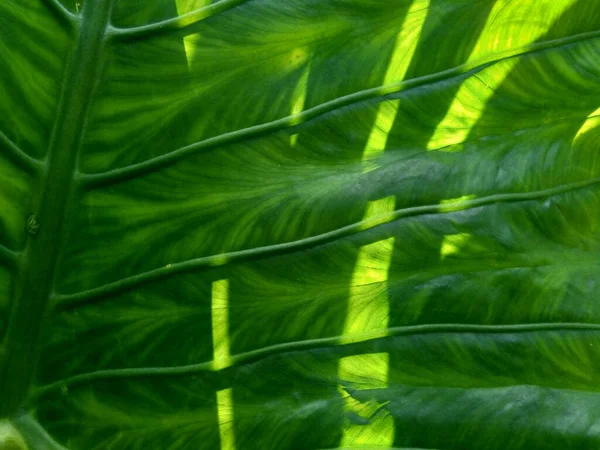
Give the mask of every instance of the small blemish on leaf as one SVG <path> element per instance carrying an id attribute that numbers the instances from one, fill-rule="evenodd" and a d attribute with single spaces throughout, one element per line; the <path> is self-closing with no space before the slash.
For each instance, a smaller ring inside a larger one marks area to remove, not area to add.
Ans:
<path id="1" fill-rule="evenodd" d="M 35 214 L 31 214 L 27 219 L 25 228 L 27 233 L 33 236 L 37 235 L 38 232 L 40 227 L 40 223 L 39 223 Z"/>

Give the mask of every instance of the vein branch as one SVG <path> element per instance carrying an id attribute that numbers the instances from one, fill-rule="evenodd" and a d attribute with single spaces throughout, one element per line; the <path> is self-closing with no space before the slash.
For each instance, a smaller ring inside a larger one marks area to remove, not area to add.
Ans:
<path id="1" fill-rule="evenodd" d="M 7 264 L 13 267 L 17 266 L 19 262 L 19 253 L 9 249 L 7 247 L 0 245 L 0 262 Z"/>
<path id="2" fill-rule="evenodd" d="M 36 398 L 64 388 L 84 385 L 99 381 L 121 379 L 129 380 L 146 378 L 158 378 L 190 376 L 208 372 L 221 372 L 229 369 L 233 366 L 238 366 L 254 363 L 272 356 L 293 352 L 362 343 L 392 337 L 424 334 L 455 333 L 500 334 L 542 332 L 571 331 L 577 332 L 600 331 L 600 324 L 568 322 L 558 322 L 554 323 L 540 323 L 501 325 L 459 324 L 461 323 L 415 325 L 394 327 L 371 331 L 354 335 L 345 335 L 323 338 L 288 342 L 265 347 L 231 356 L 231 367 L 217 370 L 212 361 L 189 365 L 168 367 L 145 367 L 121 369 L 108 369 L 80 374 L 39 387 L 32 395 Z"/>
<path id="3" fill-rule="evenodd" d="M 70 11 L 58 0 L 43 0 L 47 7 L 53 12 L 60 18 L 70 23 L 74 23 L 78 18 L 78 16 Z"/>
<path id="4" fill-rule="evenodd" d="M 428 214 L 438 214 L 455 212 L 497 203 L 530 201 L 542 199 L 567 192 L 600 184 L 600 177 L 585 180 L 531 192 L 498 194 L 467 200 L 444 204 L 435 204 L 403 208 L 348 225 L 344 227 L 311 237 L 283 243 L 197 258 L 173 264 L 128 277 L 96 288 L 72 294 L 58 294 L 53 299 L 54 307 L 59 310 L 69 309 L 153 282 L 165 279 L 180 274 L 220 266 L 234 262 L 253 260 L 309 249 L 345 238 L 403 218 Z"/>
<path id="5" fill-rule="evenodd" d="M 19 147 L 4 134 L 5 133 L 0 132 L 0 144 L 6 155 L 22 168 L 31 173 L 38 172 L 43 168 L 43 162 L 32 157 Z"/>
<path id="6" fill-rule="evenodd" d="M 204 150 L 212 149 L 244 140 L 252 139 L 286 129 L 296 127 L 306 122 L 345 107 L 365 101 L 377 98 L 381 98 L 420 87 L 461 76 L 476 74 L 484 69 L 507 59 L 545 50 L 561 47 L 583 41 L 600 37 L 600 30 L 548 41 L 540 42 L 498 53 L 483 60 L 464 64 L 441 72 L 360 91 L 334 99 L 298 113 L 269 122 L 226 133 L 197 142 L 136 164 L 101 173 L 79 175 L 82 184 L 88 187 L 94 187 L 112 184 L 124 181 L 163 169 L 183 159 L 196 154 Z"/>
<path id="7" fill-rule="evenodd" d="M 224 12 L 250 0 L 222 0 L 204 7 L 179 16 L 146 25 L 135 27 L 125 28 L 109 27 L 108 37 L 115 39 L 142 38 L 155 35 L 164 32 L 184 29 L 216 15 Z"/>

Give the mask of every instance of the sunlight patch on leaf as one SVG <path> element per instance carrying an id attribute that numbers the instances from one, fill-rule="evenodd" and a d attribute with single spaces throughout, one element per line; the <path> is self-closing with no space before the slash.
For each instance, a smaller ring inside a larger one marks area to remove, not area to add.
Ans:
<path id="1" fill-rule="evenodd" d="M 481 59 L 482 54 L 499 53 L 510 48 L 530 44 L 541 38 L 552 26 L 555 22 L 576 0 L 557 1 L 553 0 L 540 1 L 530 7 L 525 16 L 523 5 L 516 1 L 510 0 L 499 0 L 494 4 L 468 62 L 473 62 Z"/>
<path id="2" fill-rule="evenodd" d="M 363 220 L 368 222 L 362 224 L 360 228 L 362 230 L 370 229 L 374 226 L 389 222 L 389 214 L 395 210 L 395 196 L 389 196 L 378 200 L 369 202 L 368 202 Z"/>
<path id="3" fill-rule="evenodd" d="M 367 162 L 364 173 L 379 167 L 378 165 L 370 164 L 369 161 L 381 155 L 386 147 L 389 134 L 395 121 L 399 105 L 399 100 L 389 100 L 379 104 L 373 128 L 371 130 L 369 137 L 363 156 L 363 161 Z"/>
<path id="4" fill-rule="evenodd" d="M 217 392 L 217 409 L 219 428 L 219 433 L 221 446 L 221 450 L 235 450 L 234 421 L 233 401 L 231 388 L 227 389 L 224 389 Z"/>
<path id="5" fill-rule="evenodd" d="M 448 199 L 444 199 L 440 201 L 440 212 L 447 212 L 455 210 L 456 204 L 476 199 L 476 195 L 470 194 L 471 195 L 466 195 L 459 197 Z"/>
<path id="6" fill-rule="evenodd" d="M 380 215 L 389 213 L 394 211 L 395 205 L 395 196 L 388 196 L 368 203 L 365 211 L 364 219 L 369 219 Z"/>
<path id="7" fill-rule="evenodd" d="M 393 445 L 394 435 L 394 424 L 393 417 L 375 401 L 362 402 L 349 396 L 340 386 L 340 391 L 345 401 L 345 423 L 341 446 L 343 448 L 355 448 L 367 445 L 379 445 L 387 447 Z M 339 376 L 345 382 L 351 384 L 353 388 L 364 389 L 382 389 L 388 387 L 389 369 L 389 355 L 385 353 L 374 353 L 347 357 L 340 360 Z"/>
<path id="8" fill-rule="evenodd" d="M 354 342 L 360 334 L 370 331 L 387 329 L 389 321 L 389 300 L 387 294 L 387 281 L 394 245 L 394 237 L 360 247 L 351 283 L 348 302 L 348 309 L 345 321 L 342 341 L 346 343 Z M 389 367 L 389 356 L 383 352 L 378 354 L 360 355 L 343 358 L 339 361 L 338 374 L 340 379 L 346 381 L 358 379 L 371 388 L 375 386 L 387 387 Z M 342 446 L 349 447 L 360 445 L 392 445 L 394 433 L 393 420 L 387 416 L 378 416 L 373 421 L 366 419 L 357 423 L 351 420 L 343 430 Z M 393 211 L 395 207 L 395 197 L 391 196 L 369 203 L 365 213 L 365 219 Z M 364 405 L 351 398 L 346 397 L 346 414 L 356 418 L 365 417 Z"/>
<path id="9" fill-rule="evenodd" d="M 468 240 L 471 235 L 464 233 L 460 233 L 458 234 L 446 235 L 443 239 L 440 251 L 440 259 L 444 259 L 450 255 L 455 254 L 460 252 L 460 250 Z"/>
<path id="10" fill-rule="evenodd" d="M 297 84 L 292 97 L 292 108 L 291 112 L 293 116 L 303 112 L 306 98 L 306 92 L 308 84 L 308 79 L 310 71 L 310 64 L 307 63 Z M 292 61 L 299 60 L 304 63 L 307 57 L 306 51 L 302 49 L 296 49 L 291 57 Z M 291 148 L 296 145 L 298 134 L 291 134 L 290 141 Z"/>
<path id="11" fill-rule="evenodd" d="M 228 280 L 218 280 L 212 283 L 212 300 L 211 304 L 212 328 L 214 351 L 214 370 L 220 370 L 229 366 L 231 362 L 229 336 L 229 285 Z"/>
<path id="12" fill-rule="evenodd" d="M 360 248 L 352 277 L 343 334 L 343 342 L 352 342 L 352 336 L 369 331 L 387 329 L 389 321 L 389 300 L 387 296 L 387 281 L 394 245 L 394 238 L 390 238 Z M 366 406 L 349 397 L 345 397 L 346 416 L 349 421 L 344 428 L 341 447 L 372 445 L 392 446 L 394 437 L 394 424 L 391 416 L 378 416 L 372 422 L 360 414 Z M 396 37 L 394 47 L 383 82 L 383 86 L 404 79 L 417 45 L 419 36 L 425 22 L 429 0 L 413 2 L 408 12 L 405 20 Z M 362 156 L 364 165 L 363 172 L 368 172 L 379 167 L 374 162 L 384 152 L 390 132 L 396 119 L 400 104 L 399 100 L 390 100 L 379 103 L 371 131 Z M 361 368 L 370 367 L 372 374 L 379 373 L 381 387 L 387 387 L 389 367 L 389 356 L 385 354 L 372 354 L 342 358 L 339 363 L 338 373 L 341 380 L 347 380 L 361 375 Z M 395 196 L 390 196 L 379 200 L 368 202 L 364 216 L 365 220 L 393 212 L 395 208 Z M 359 418 L 358 423 L 351 421 L 352 417 Z M 411 42 L 407 49 L 406 42 Z"/>
<path id="13" fill-rule="evenodd" d="M 502 61 L 463 82 L 444 118 L 439 122 L 433 135 L 427 145 L 427 149 L 451 152 L 460 150 L 453 145 L 463 143 L 486 109 L 487 104 L 494 94 L 496 89 L 512 71 L 518 62 L 519 58 L 509 58 Z M 529 33 L 525 35 L 517 34 L 522 42 L 514 42 L 515 33 L 511 26 L 503 25 L 507 23 L 521 23 L 523 19 L 523 13 L 516 2 L 509 0 L 496 2 L 468 61 L 470 63 L 479 59 L 482 53 L 499 52 L 515 46 L 530 44 L 541 38 L 566 9 L 570 6 L 570 2 L 553 2 L 551 7 L 536 6 L 544 10 L 544 21 L 536 24 L 536 28 L 528 27 Z"/>
<path id="14" fill-rule="evenodd" d="M 600 122 L 600 108 L 599 108 L 589 115 L 587 119 L 575 135 L 573 142 L 574 146 L 586 133 L 599 126 Z"/>
<path id="15" fill-rule="evenodd" d="M 212 282 L 212 299 L 211 306 L 214 354 L 214 369 L 219 370 L 229 366 L 231 362 L 229 336 L 229 282 L 225 279 Z M 219 425 L 219 432 L 221 444 L 221 450 L 235 450 L 235 440 L 233 428 L 233 401 L 231 389 L 224 389 L 217 392 L 217 410 Z"/>
<path id="16" fill-rule="evenodd" d="M 487 103 L 495 93 L 495 89 L 511 72 L 517 63 L 519 59 L 508 59 L 466 81 L 462 84 L 444 118 L 440 121 L 427 145 L 427 149 L 452 152 L 460 149 L 451 146 L 462 143 L 466 140 L 472 129 L 479 120 L 486 108 Z"/>
<path id="17" fill-rule="evenodd" d="M 212 4 L 212 0 L 176 0 L 177 12 L 180 16 Z M 196 48 L 196 43 L 199 38 L 199 34 L 193 34 L 183 38 L 185 51 L 188 65 L 191 68 Z"/>
<path id="18" fill-rule="evenodd" d="M 443 260 L 449 256 L 458 253 L 465 245 L 471 236 L 470 234 L 464 233 L 445 235 L 440 248 L 440 260 Z M 440 201 L 440 205 L 453 205 L 459 203 L 475 199 L 476 195 L 465 195 L 460 197 L 448 199 L 444 199 Z M 448 210 L 452 210 L 452 207 L 449 207 Z M 445 208 L 442 206 L 442 212 Z"/>
<path id="19" fill-rule="evenodd" d="M 405 76 L 417 46 L 418 38 L 422 30 L 426 16 L 425 12 L 429 5 L 429 0 L 414 1 L 408 12 L 405 20 L 396 38 L 394 47 L 383 82 L 383 86 L 402 80 Z M 365 164 L 364 172 L 368 172 L 379 167 L 372 161 L 382 154 L 386 146 L 390 131 L 396 119 L 399 106 L 399 100 L 390 100 L 379 103 L 377 114 L 363 154 L 363 160 Z"/>
<path id="20" fill-rule="evenodd" d="M 7 420 L 2 420 L 0 423 L 0 449 L 5 450 L 26 450 L 29 448 L 21 435 L 11 423 Z"/>
<path id="21" fill-rule="evenodd" d="M 442 205 L 458 203 L 466 201 L 475 199 L 476 197 L 475 195 L 471 194 L 470 195 L 466 195 L 459 197 L 448 199 L 444 199 L 440 201 L 441 206 Z"/>

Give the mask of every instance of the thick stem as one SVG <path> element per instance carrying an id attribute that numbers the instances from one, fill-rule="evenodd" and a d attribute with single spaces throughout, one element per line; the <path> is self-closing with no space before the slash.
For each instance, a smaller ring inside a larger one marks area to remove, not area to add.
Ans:
<path id="1" fill-rule="evenodd" d="M 16 284 L 10 320 L 6 336 L 6 348 L 0 374 L 0 416 L 11 416 L 26 402 L 38 362 L 46 313 L 61 257 L 61 250 L 68 225 L 75 187 L 74 178 L 78 152 L 80 147 L 85 123 L 101 63 L 106 31 L 108 29 L 112 0 L 94 0 L 85 2 L 80 22 L 76 28 L 75 42 L 65 74 L 57 113 L 47 155 L 47 161 L 42 182 L 42 194 L 37 203 L 36 220 L 39 225 L 38 232 L 29 236 L 24 255 L 24 267 Z"/>

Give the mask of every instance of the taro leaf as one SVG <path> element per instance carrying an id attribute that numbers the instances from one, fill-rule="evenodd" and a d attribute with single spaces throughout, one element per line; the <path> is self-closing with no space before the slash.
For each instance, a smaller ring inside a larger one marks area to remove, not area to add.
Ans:
<path id="1" fill-rule="evenodd" d="M 473 450 L 600 449 L 600 13 L 598 0 L 218 0 L 1 0 L 0 9 L 0 449 L 303 450 L 343 448 Z"/>

